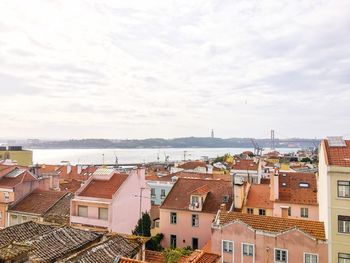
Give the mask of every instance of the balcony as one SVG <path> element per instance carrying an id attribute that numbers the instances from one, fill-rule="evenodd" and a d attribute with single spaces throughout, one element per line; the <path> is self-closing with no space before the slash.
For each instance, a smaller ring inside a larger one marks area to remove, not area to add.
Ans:
<path id="1" fill-rule="evenodd" d="M 198 202 L 196 203 L 190 203 L 188 209 L 192 211 L 202 211 L 202 204 Z"/>
<path id="2" fill-rule="evenodd" d="M 109 224 L 108 220 L 104 220 L 93 218 L 84 217 L 78 216 L 71 216 L 70 219 L 72 224 L 80 224 L 93 226 L 100 227 L 109 228 Z"/>

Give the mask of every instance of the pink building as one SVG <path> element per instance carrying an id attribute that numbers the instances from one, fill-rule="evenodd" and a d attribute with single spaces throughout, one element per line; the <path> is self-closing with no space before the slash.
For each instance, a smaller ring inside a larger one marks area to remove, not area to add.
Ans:
<path id="1" fill-rule="evenodd" d="M 58 176 L 44 176 L 36 173 L 35 169 L 28 168 L 28 167 L 12 165 L 0 165 L 0 229 L 6 227 L 8 224 L 8 215 L 7 211 L 9 206 L 17 203 L 32 192 L 37 189 L 42 190 L 57 189 L 58 183 Z"/>
<path id="2" fill-rule="evenodd" d="M 178 179 L 160 207 L 160 227 L 159 232 L 164 234 L 164 238 L 162 242 L 162 247 L 183 247 L 190 246 L 194 249 L 201 248 L 210 240 L 211 232 L 211 225 L 219 208 L 222 203 L 226 203 L 230 207 L 232 204 L 232 187 L 230 182 L 221 180 L 207 179 L 183 178 Z"/>
<path id="3" fill-rule="evenodd" d="M 141 212 L 150 211 L 151 206 L 150 199 L 150 190 L 145 181 L 145 169 L 134 169 L 128 174 L 117 173 L 114 169 L 100 168 L 94 172 L 94 173 L 80 189 L 76 193 L 71 202 L 71 215 L 70 220 L 72 225 L 80 225 L 90 227 L 105 229 L 109 231 L 120 233 L 130 234 L 135 227 L 139 218 Z"/>
<path id="4" fill-rule="evenodd" d="M 328 262 L 328 246 L 325 238 L 324 223 L 316 221 L 254 215 L 234 212 L 227 212 L 223 206 L 218 213 L 212 228 L 212 235 L 210 244 L 211 252 L 216 253 L 221 255 L 221 262 L 268 263 L 273 262 L 298 263 L 324 263 Z"/>

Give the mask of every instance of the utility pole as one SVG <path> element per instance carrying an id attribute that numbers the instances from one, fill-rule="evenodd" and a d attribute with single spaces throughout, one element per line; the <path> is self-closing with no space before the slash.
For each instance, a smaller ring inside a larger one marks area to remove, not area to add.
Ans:
<path id="1" fill-rule="evenodd" d="M 185 149 L 184 154 L 184 161 L 186 161 L 186 157 L 187 151 Z"/>

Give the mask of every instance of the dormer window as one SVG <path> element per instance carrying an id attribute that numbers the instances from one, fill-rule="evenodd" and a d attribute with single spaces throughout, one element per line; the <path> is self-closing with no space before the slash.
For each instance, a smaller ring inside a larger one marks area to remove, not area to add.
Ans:
<path id="1" fill-rule="evenodd" d="M 199 208 L 199 196 L 193 196 L 195 195 L 191 196 L 191 205 L 196 208 Z"/>
<path id="2" fill-rule="evenodd" d="M 300 182 L 299 185 L 299 187 L 304 188 L 309 188 L 310 184 L 309 186 L 309 183 L 304 182 Z"/>
<path id="3" fill-rule="evenodd" d="M 229 201 L 229 196 L 228 195 L 224 195 L 223 198 L 223 203 L 228 203 Z"/>

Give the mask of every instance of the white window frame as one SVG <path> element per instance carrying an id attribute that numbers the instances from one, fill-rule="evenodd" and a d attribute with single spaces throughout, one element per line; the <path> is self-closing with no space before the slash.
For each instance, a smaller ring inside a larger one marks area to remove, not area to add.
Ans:
<path id="1" fill-rule="evenodd" d="M 278 248 L 274 248 L 274 253 L 273 258 L 274 256 L 274 262 L 277 263 L 285 263 L 282 261 L 277 261 L 276 258 L 276 250 L 285 251 L 286 253 L 286 261 L 284 262 L 288 263 L 288 250 L 286 249 Z"/>
<path id="2" fill-rule="evenodd" d="M 303 218 L 309 218 L 309 208 L 305 207 L 301 207 L 300 210 L 300 217 Z M 304 210 L 304 214 L 303 212 Z M 306 214 L 305 212 L 306 210 Z"/>
<path id="3" fill-rule="evenodd" d="M 306 255 L 309 255 L 316 256 L 317 260 L 317 263 L 319 263 L 319 255 L 314 253 L 304 252 L 303 257 L 303 262 L 306 263 L 305 258 L 306 260 Z"/>
<path id="4" fill-rule="evenodd" d="M 244 251 L 243 249 L 244 245 L 252 246 L 253 248 L 253 252 L 252 259 L 253 257 L 253 262 L 255 262 L 255 245 L 251 243 L 247 243 L 243 242 L 241 245 L 241 253 L 242 263 L 243 261 L 243 257 L 245 256 L 249 256 L 250 258 L 250 255 L 244 255 Z"/>
<path id="5" fill-rule="evenodd" d="M 191 226 L 194 227 L 199 227 L 199 214 L 192 214 L 191 219 Z M 195 219 L 194 221 L 194 217 L 195 215 Z M 196 224 L 193 224 L 194 223 Z"/>
<path id="6" fill-rule="evenodd" d="M 223 256 L 225 252 L 226 253 L 232 255 L 232 263 L 234 262 L 234 241 L 230 240 L 222 240 L 221 243 L 221 253 L 222 257 L 221 258 L 221 262 L 224 263 L 224 256 Z M 224 252 L 224 242 L 227 242 L 232 244 L 232 252 L 226 252 L 226 251 Z"/>
<path id="7" fill-rule="evenodd" d="M 170 224 L 176 225 L 177 223 L 177 213 L 175 212 L 170 212 Z M 173 220 L 174 219 L 176 220 Z"/>

